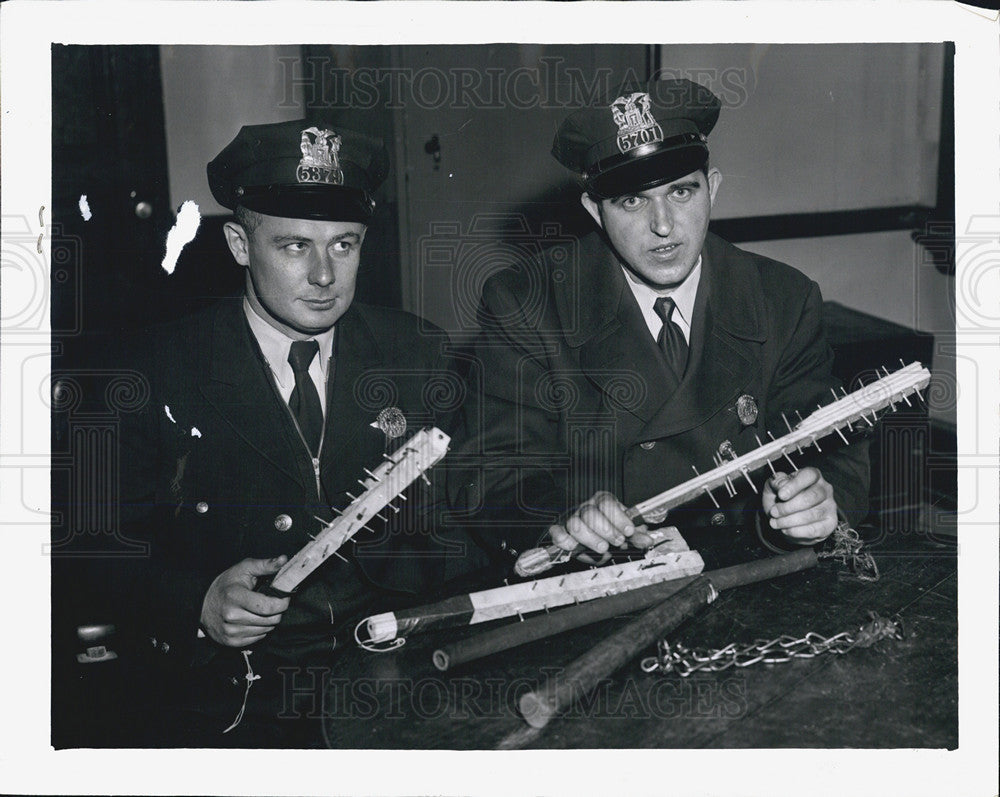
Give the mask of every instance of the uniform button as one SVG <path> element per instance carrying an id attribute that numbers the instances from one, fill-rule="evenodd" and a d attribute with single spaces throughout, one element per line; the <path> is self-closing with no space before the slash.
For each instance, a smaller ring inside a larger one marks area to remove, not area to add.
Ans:
<path id="1" fill-rule="evenodd" d="M 196 511 L 201 514 L 207 513 L 209 507 L 206 501 L 201 501 L 196 504 Z"/>
<path id="2" fill-rule="evenodd" d="M 166 654 L 169 653 L 170 645 L 166 642 L 162 642 L 159 647 L 162 653 Z"/>
<path id="3" fill-rule="evenodd" d="M 710 522 L 712 525 L 719 526 L 725 524 L 726 520 L 726 515 L 722 512 L 717 512 L 711 516 Z"/>
<path id="4" fill-rule="evenodd" d="M 292 526 L 293 522 L 290 516 L 286 514 L 280 514 L 275 518 L 274 523 L 275 529 L 281 532 L 289 530 Z"/>
<path id="5" fill-rule="evenodd" d="M 653 449 L 656 445 L 656 441 L 645 441 L 640 444 L 640 447 L 645 450 L 649 450 Z"/>

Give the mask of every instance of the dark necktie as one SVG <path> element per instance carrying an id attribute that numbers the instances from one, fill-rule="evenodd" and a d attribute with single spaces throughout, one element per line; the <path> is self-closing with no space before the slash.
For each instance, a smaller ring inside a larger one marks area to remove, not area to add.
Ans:
<path id="1" fill-rule="evenodd" d="M 663 326 L 658 336 L 657 341 L 668 363 L 679 380 L 683 377 L 688 357 L 688 345 L 683 333 L 679 326 L 671 321 L 671 317 L 675 309 L 675 303 L 671 297 L 661 297 L 654 302 L 654 310 L 663 322 Z"/>
<path id="2" fill-rule="evenodd" d="M 313 456 L 317 455 L 323 427 L 323 415 L 319 396 L 314 383 L 308 372 L 310 364 L 318 352 L 319 346 L 317 340 L 295 341 L 291 344 L 288 361 L 294 371 L 295 385 L 289 400 L 289 406 L 296 419 L 300 430 Z"/>

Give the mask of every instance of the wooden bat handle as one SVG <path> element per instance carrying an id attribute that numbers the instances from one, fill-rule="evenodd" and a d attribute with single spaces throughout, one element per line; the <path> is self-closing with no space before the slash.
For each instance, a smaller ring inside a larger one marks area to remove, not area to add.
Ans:
<path id="1" fill-rule="evenodd" d="M 606 638 L 588 652 L 573 662 L 562 672 L 549 677 L 542 689 L 525 693 L 519 700 L 519 708 L 526 722 L 533 727 L 542 728 L 554 717 L 569 709 L 576 700 L 587 694 L 603 679 L 609 676 L 648 646 L 697 612 L 699 608 L 712 602 L 718 594 L 711 581 L 705 576 L 700 576 L 685 587 Z"/>

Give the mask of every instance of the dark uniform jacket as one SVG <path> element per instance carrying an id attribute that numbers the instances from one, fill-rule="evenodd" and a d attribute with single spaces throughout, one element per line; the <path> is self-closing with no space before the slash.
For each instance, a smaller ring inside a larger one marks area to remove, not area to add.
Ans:
<path id="1" fill-rule="evenodd" d="M 337 322 L 328 388 L 325 435 L 318 474 L 250 331 L 240 301 L 227 301 L 186 319 L 159 328 L 138 343 L 133 362 L 149 383 L 150 399 L 139 412 L 126 417 L 122 431 L 123 527 L 129 537 L 149 542 L 150 554 L 125 590 L 135 602 L 138 630 L 164 657 L 185 665 L 227 650 L 209 640 L 196 639 L 203 598 L 216 575 L 244 559 L 294 555 L 332 516 L 331 507 L 343 507 L 364 489 L 357 482 L 421 427 L 443 426 L 464 395 L 464 384 L 449 368 L 444 335 L 406 313 L 355 304 Z M 346 623 L 364 615 L 378 597 L 414 594 L 440 584 L 450 564 L 461 561 L 462 551 L 439 538 L 433 526 L 435 495 L 420 481 L 409 498 L 388 527 L 373 520 L 374 533 L 343 547 L 346 564 L 333 556 L 300 586 L 277 629 L 256 647 L 282 658 L 303 661 L 303 654 L 333 648 L 335 628 L 345 644 Z M 397 406 L 407 420 L 407 432 L 393 441 L 372 425 L 381 409 Z"/>
<path id="2" fill-rule="evenodd" d="M 494 275 L 484 286 L 472 381 L 480 384 L 479 432 L 469 445 L 480 466 L 465 482 L 481 535 L 510 552 L 535 544 L 540 531 L 600 489 L 612 492 L 628 507 L 664 491 L 713 467 L 713 456 L 725 440 L 741 455 L 772 431 L 776 437 L 787 432 L 781 412 L 793 423 L 833 398 L 832 353 L 822 333 L 820 292 L 816 284 L 790 266 L 740 250 L 709 233 L 705 243 L 686 372 L 678 388 L 672 379 L 614 255 L 599 232 L 581 239 L 575 258 L 550 259 L 547 254 Z M 844 447 L 836 437 L 822 441 L 823 454 L 797 456 L 799 465 L 816 464 L 833 487 L 840 510 L 855 521 L 866 514 L 868 483 L 867 441 Z M 760 502 L 747 483 L 737 483 L 738 496 L 730 501 L 724 489 L 714 491 L 722 511 L 705 499 L 674 510 L 665 522 L 681 527 L 745 524 Z M 759 412 L 753 423 L 742 422 L 736 408 L 741 396 L 749 396 Z M 765 474 L 757 474 L 756 483 L 760 490 Z"/>

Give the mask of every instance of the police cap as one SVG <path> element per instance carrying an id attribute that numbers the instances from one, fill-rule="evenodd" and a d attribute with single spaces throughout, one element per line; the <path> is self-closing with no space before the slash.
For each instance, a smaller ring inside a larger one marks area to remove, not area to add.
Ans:
<path id="1" fill-rule="evenodd" d="M 243 126 L 237 135 L 207 167 L 208 182 L 213 195 L 220 204 L 230 209 L 240 205 L 263 214 L 281 217 L 319 220 L 368 222 L 374 213 L 372 193 L 384 179 L 388 170 L 388 155 L 382 140 L 336 126 L 304 120 L 295 120 L 281 123 Z"/>
<path id="2" fill-rule="evenodd" d="M 717 121 L 721 106 L 719 99 L 706 87 L 688 80 L 651 80 L 644 86 L 626 84 L 615 95 L 598 105 L 577 111 L 567 118 L 557 130 L 551 154 L 563 165 L 582 175 L 587 191 L 600 198 L 609 198 L 642 191 L 676 179 L 704 167 L 708 159 L 707 136 Z"/>

